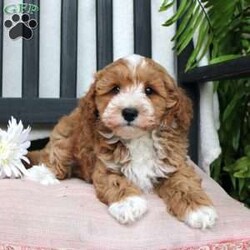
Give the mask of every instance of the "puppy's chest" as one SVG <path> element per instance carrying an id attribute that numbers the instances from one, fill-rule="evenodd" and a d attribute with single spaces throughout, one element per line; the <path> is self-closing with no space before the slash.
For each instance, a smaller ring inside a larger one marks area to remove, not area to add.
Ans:
<path id="1" fill-rule="evenodd" d="M 130 161 L 126 164 L 121 167 L 121 171 L 128 179 L 139 187 L 142 191 L 148 192 L 152 190 L 154 183 L 156 183 L 158 178 L 166 177 L 168 171 L 167 167 L 159 157 L 158 153 L 154 145 L 153 139 L 148 135 L 144 136 L 130 141 L 124 144 L 128 148 L 130 155 Z"/>

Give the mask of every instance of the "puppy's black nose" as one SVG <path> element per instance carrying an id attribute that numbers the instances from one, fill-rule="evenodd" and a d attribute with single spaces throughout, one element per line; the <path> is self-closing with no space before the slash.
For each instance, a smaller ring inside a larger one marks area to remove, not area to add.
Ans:
<path id="1" fill-rule="evenodd" d="M 135 119 L 138 115 L 138 110 L 134 108 L 126 108 L 122 110 L 122 115 L 126 121 L 130 122 L 134 120 L 135 120 Z"/>

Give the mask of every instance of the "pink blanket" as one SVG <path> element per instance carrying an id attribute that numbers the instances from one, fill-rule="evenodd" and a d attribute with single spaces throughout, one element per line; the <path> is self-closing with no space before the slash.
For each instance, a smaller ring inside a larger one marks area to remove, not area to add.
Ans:
<path id="1" fill-rule="evenodd" d="M 230 249 L 245 250 L 250 249 L 250 210 L 228 196 L 213 180 L 197 169 L 203 177 L 203 183 L 204 187 L 213 199 L 219 215 L 219 221 L 213 229 L 203 231 L 192 229 L 177 220 L 168 214 L 162 201 L 154 194 L 147 195 L 149 211 L 141 220 L 133 225 L 124 226 L 119 224 L 108 214 L 106 206 L 97 200 L 92 186 L 78 179 L 65 180 L 58 185 L 46 187 L 33 182 L 18 180 L 0 180 L 0 250 L 5 249 L 29 250 L 34 249 L 108 249 L 113 250 L 122 249 L 127 250 L 166 249 L 176 249 L 189 250 L 198 249 L 202 250 L 213 249 Z"/>

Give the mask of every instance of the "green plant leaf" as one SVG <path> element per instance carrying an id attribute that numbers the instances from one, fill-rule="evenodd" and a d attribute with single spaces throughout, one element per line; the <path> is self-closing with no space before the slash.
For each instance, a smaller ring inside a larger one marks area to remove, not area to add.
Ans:
<path id="1" fill-rule="evenodd" d="M 248 145 L 244 147 L 244 152 L 246 156 L 250 157 L 250 145 Z"/>
<path id="2" fill-rule="evenodd" d="M 222 63 L 223 62 L 230 60 L 232 60 L 242 57 L 242 55 L 237 55 L 231 54 L 233 55 L 225 55 L 214 58 L 211 60 L 210 59 L 210 64 Z"/>
<path id="3" fill-rule="evenodd" d="M 181 35 L 178 42 L 177 41 L 176 47 L 177 53 L 180 54 L 186 47 L 190 42 L 191 41 L 198 26 L 199 26 L 203 16 L 201 10 L 199 13 L 199 7 L 197 7 L 191 19 L 189 24 L 189 28 L 183 33 Z"/>
<path id="4" fill-rule="evenodd" d="M 184 23 L 184 21 L 182 21 L 182 24 L 185 24 L 185 25 L 185 29 L 184 32 L 180 33 L 179 38 L 178 36 L 178 40 L 176 36 L 175 40 L 176 42 L 176 50 L 178 51 L 179 46 L 180 47 L 187 36 L 191 34 L 189 33 L 192 32 L 193 28 L 193 24 L 196 18 L 197 18 L 196 14 L 198 13 L 198 9 L 196 8 L 194 12 L 193 6 L 195 6 L 195 4 L 193 5 L 191 4 L 189 8 L 189 11 L 191 8 L 192 12 L 192 13 L 189 19 Z M 184 18 L 186 17 L 186 14 L 185 13 Z M 173 36 L 173 39 L 170 40 L 173 40 L 174 38 Z M 188 10 L 187 12 L 189 12 Z M 187 14 L 188 16 L 188 13 Z"/>
<path id="5" fill-rule="evenodd" d="M 212 35 L 211 37 L 210 35 L 207 40 L 207 41 L 203 47 L 203 49 L 201 51 L 198 55 L 197 59 L 197 63 L 201 61 L 201 59 L 205 56 L 203 55 L 207 54 L 209 47 L 210 46 L 213 39 Z"/>
<path id="6" fill-rule="evenodd" d="M 244 93 L 236 93 L 236 94 L 231 101 L 227 106 L 223 114 L 223 122 L 224 122 L 230 117 L 233 112 L 237 107 L 240 104 L 239 101 L 244 95 Z"/>
<path id="7" fill-rule="evenodd" d="M 250 157 L 242 157 L 239 159 L 233 164 L 224 167 L 224 170 L 230 173 L 236 178 L 250 178 Z"/>
<path id="8" fill-rule="evenodd" d="M 250 0 L 190 0 L 189 2 L 180 0 L 181 10 L 177 7 L 177 13 L 171 16 L 166 20 L 165 24 L 169 25 L 178 21 L 178 26 L 175 35 L 172 39 L 175 43 L 174 48 L 178 54 L 191 42 L 195 34 L 197 40 L 193 50 L 187 61 L 185 71 L 197 66 L 200 61 L 206 54 L 210 56 L 210 64 L 222 63 L 229 60 L 233 60 L 246 55 L 250 55 Z M 250 207 L 250 169 L 249 165 L 250 151 L 250 107 L 248 106 L 250 102 L 250 78 L 245 79 L 232 79 L 220 81 L 215 85 L 214 90 L 218 92 L 220 108 L 220 123 L 219 136 L 222 152 L 220 156 L 211 166 L 211 171 L 213 178 L 221 184 L 229 194 L 243 202 Z M 178 2 L 176 0 L 163 0 L 165 7 L 173 2 Z"/>
<path id="9" fill-rule="evenodd" d="M 232 185 L 233 185 L 234 191 L 236 188 L 236 178 L 232 175 L 228 176 L 230 177 Z"/>
<path id="10" fill-rule="evenodd" d="M 188 26 L 190 27 L 190 32 L 191 30 L 192 34 L 194 34 L 201 22 L 203 17 L 203 13 L 200 11 L 198 7 L 197 7 L 194 13 L 193 14 L 193 15 L 189 22 Z M 182 35 L 181 33 L 180 40 L 183 40 L 186 36 L 185 31 Z"/>
<path id="11" fill-rule="evenodd" d="M 185 12 L 188 7 L 192 2 L 191 0 L 182 0 L 180 3 L 180 5 L 176 13 L 162 25 L 165 26 L 169 26 L 176 22 L 178 19 L 182 17 L 182 16 Z"/>
<path id="12" fill-rule="evenodd" d="M 227 56 L 223 57 L 218 56 L 218 46 L 221 42 L 221 40 L 225 38 L 229 31 L 239 26 L 241 22 L 237 19 L 233 18 L 240 0 L 229 1 L 227 0 L 182 0 L 175 14 L 166 21 L 163 25 L 168 26 L 180 20 L 180 24 L 175 35 L 172 40 L 176 41 L 176 45 L 174 48 L 179 55 L 184 50 L 191 40 L 194 33 L 200 29 L 202 22 L 206 22 L 208 28 L 202 38 L 206 37 L 210 42 L 205 45 L 207 46 L 202 46 L 203 50 L 201 53 L 196 51 L 192 55 L 192 59 L 189 58 L 188 65 L 186 65 L 186 70 L 197 65 L 197 64 L 204 56 L 208 51 L 211 43 L 215 49 L 212 53 L 216 58 L 211 61 L 211 63 L 216 63 L 231 59 L 232 57 L 237 59 L 237 55 L 229 54 Z M 163 11 L 167 9 L 165 6 L 172 5 L 174 0 L 171 2 L 164 0 L 161 7 Z M 245 32 L 249 30 L 249 24 L 244 28 Z M 207 37 L 213 37 L 212 39 Z"/>
<path id="13" fill-rule="evenodd" d="M 161 12 L 165 11 L 170 8 L 170 7 L 174 5 L 175 1 L 173 0 L 173 1 L 169 3 L 169 0 L 165 0 L 160 7 L 159 12 Z"/>
<path id="14" fill-rule="evenodd" d="M 239 187 L 239 192 L 238 193 L 241 198 L 241 195 L 246 183 L 246 179 L 242 178 L 240 178 L 238 179 Z"/>
<path id="15" fill-rule="evenodd" d="M 221 164 L 222 156 L 221 154 L 211 165 L 211 175 L 213 178 L 214 179 L 218 182 L 220 181 L 221 168 Z"/>
<path id="16" fill-rule="evenodd" d="M 204 46 L 204 39 L 206 42 L 206 35 L 208 31 L 209 28 L 207 23 L 206 20 L 203 20 L 203 21 L 200 25 L 197 41 L 196 45 L 193 52 L 192 53 L 188 60 L 186 67 L 186 71 L 195 66 L 198 62 L 196 64 L 195 62 L 198 55 L 202 50 L 203 46 L 205 49 L 204 48 L 205 52 L 207 48 L 210 44 L 211 38 L 208 42 L 208 39 Z"/>
<path id="17" fill-rule="evenodd" d="M 180 56 L 180 54 L 186 47 L 190 42 L 193 36 L 193 29 L 188 35 L 183 42 L 184 43 L 182 43 L 176 48 L 178 56 L 179 54 Z"/>
<path id="18" fill-rule="evenodd" d="M 235 151 L 237 151 L 239 147 L 240 139 L 240 131 L 241 133 L 240 128 L 240 127 L 238 124 L 238 127 L 234 129 L 233 133 L 232 142 L 232 146 Z"/>
<path id="19" fill-rule="evenodd" d="M 194 10 L 196 4 L 194 0 L 189 7 L 188 7 L 186 12 L 180 24 L 177 28 L 176 34 L 174 36 L 171 40 L 172 41 L 176 40 L 177 42 L 177 40 L 182 33 L 183 31 L 187 29 L 188 26 L 189 28 L 189 23 Z"/>

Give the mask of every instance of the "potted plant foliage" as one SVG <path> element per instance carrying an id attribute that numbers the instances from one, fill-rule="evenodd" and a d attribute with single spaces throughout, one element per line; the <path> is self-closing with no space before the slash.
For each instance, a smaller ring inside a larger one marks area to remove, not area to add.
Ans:
<path id="1" fill-rule="evenodd" d="M 186 67 L 187 71 L 197 66 L 205 54 L 209 53 L 210 57 L 210 64 L 219 63 L 245 56 L 250 54 L 250 0 L 179 0 L 164 0 L 159 11 L 165 11 L 174 5 L 178 5 L 176 13 L 167 20 L 163 25 L 168 26 L 178 22 L 178 27 L 173 38 L 175 45 L 174 49 L 180 54 L 192 40 L 195 35 L 197 37 L 194 49 L 188 60 Z M 212 177 L 221 184 L 228 193 L 239 200 L 250 206 L 250 78 L 233 79 L 215 82 L 215 89 L 218 93 L 220 106 L 220 122 L 219 137 L 222 150 L 222 154 L 211 164 Z"/>

